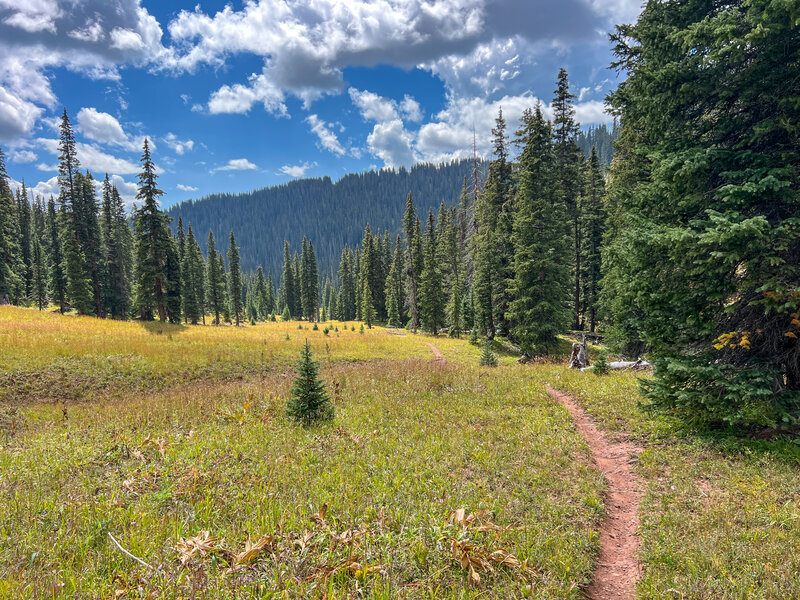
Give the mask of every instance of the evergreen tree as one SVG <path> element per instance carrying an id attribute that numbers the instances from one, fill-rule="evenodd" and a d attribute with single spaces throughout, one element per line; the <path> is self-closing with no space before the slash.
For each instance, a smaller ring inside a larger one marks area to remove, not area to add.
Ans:
<path id="1" fill-rule="evenodd" d="M 488 338 L 484 341 L 482 352 L 479 359 L 479 364 L 482 366 L 496 367 L 498 364 L 498 360 L 492 349 L 492 341 Z"/>
<path id="2" fill-rule="evenodd" d="M 19 225 L 14 198 L 8 183 L 8 177 L 5 165 L 5 156 L 0 148 L 0 302 L 6 301 L 17 303 L 24 293 L 24 280 L 21 276 L 22 264 L 20 260 L 19 239 Z"/>
<path id="3" fill-rule="evenodd" d="M 284 256 L 283 269 L 281 281 L 281 286 L 283 291 L 282 300 L 285 306 L 288 307 L 291 316 L 295 302 L 295 284 L 290 251 L 288 242 L 284 240 Z"/>
<path id="4" fill-rule="evenodd" d="M 315 251 L 313 244 L 309 239 L 308 248 L 308 261 L 307 270 L 309 307 L 310 311 L 310 318 L 315 322 L 319 320 L 318 308 L 320 303 L 319 298 L 319 276 Z"/>
<path id="5" fill-rule="evenodd" d="M 271 312 L 271 308 L 268 308 L 268 300 L 267 283 L 265 279 L 262 267 L 259 265 L 257 272 L 256 281 L 253 300 L 254 306 L 258 320 L 266 320 L 267 316 Z"/>
<path id="6" fill-rule="evenodd" d="M 32 211 L 26 186 L 23 179 L 21 186 L 17 193 L 17 211 L 19 238 L 19 243 L 21 267 L 20 274 L 23 280 L 24 289 L 23 294 L 25 299 L 33 299 L 33 280 L 32 235 L 31 229 L 32 221 Z"/>
<path id="7" fill-rule="evenodd" d="M 292 307 L 292 313 L 294 317 L 299 318 L 303 317 L 301 290 L 301 270 L 299 257 L 296 250 L 293 254 L 291 271 L 294 290 L 294 303 Z"/>
<path id="8" fill-rule="evenodd" d="M 339 320 L 346 321 L 355 319 L 356 315 L 356 296 L 353 266 L 353 255 L 352 250 L 346 245 L 341 254 L 339 271 L 340 287 L 337 304 L 337 313 Z"/>
<path id="9" fill-rule="evenodd" d="M 104 223 L 107 279 L 107 311 L 114 318 L 119 319 L 127 317 L 131 307 L 131 301 L 133 270 L 133 235 L 128 221 L 123 202 L 116 187 L 111 185 L 107 207 L 104 200 L 103 219 Z"/>
<path id="10" fill-rule="evenodd" d="M 612 265 L 616 272 L 613 287 L 621 303 L 630 303 L 641 312 L 640 332 L 655 358 L 655 378 L 643 382 L 645 394 L 655 405 L 694 422 L 756 427 L 777 427 L 800 419 L 800 293 L 800 229 L 798 221 L 800 146 L 797 142 L 800 55 L 796 3 L 711 3 L 694 0 L 683 4 L 648 2 L 635 25 L 619 26 L 614 37 L 617 66 L 628 75 L 609 99 L 614 114 L 621 115 L 620 155 L 616 155 L 610 179 L 612 224 L 619 227 L 611 244 L 625 259 Z"/>
<path id="11" fill-rule="evenodd" d="M 601 251 L 604 227 L 606 217 L 604 207 L 604 179 L 600 162 L 596 151 L 593 147 L 590 156 L 584 167 L 584 192 L 581 202 L 580 229 L 582 233 L 581 261 L 583 292 L 583 304 L 589 326 L 589 330 L 593 333 L 596 327 L 599 298 L 601 271 Z"/>
<path id="12" fill-rule="evenodd" d="M 66 307 L 66 293 L 67 281 L 63 264 L 64 260 L 61 239 L 59 232 L 59 217 L 56 212 L 54 200 L 52 196 L 48 199 L 46 225 L 46 234 L 49 264 L 48 274 L 49 296 L 59 307 L 60 312 L 64 314 Z M 0 218 L 0 226 L 2 226 L 2 218 Z"/>
<path id="13" fill-rule="evenodd" d="M 402 294 L 402 279 L 403 251 L 399 234 L 395 242 L 395 247 L 394 256 L 386 280 L 385 293 L 387 308 L 387 316 L 388 324 L 393 327 L 398 327 L 402 325 L 400 309 Z"/>
<path id="14" fill-rule="evenodd" d="M 370 288 L 368 280 L 364 277 L 363 282 L 362 305 L 362 321 L 366 324 L 368 328 L 371 328 L 376 316 L 375 311 L 372 292 Z"/>
<path id="15" fill-rule="evenodd" d="M 268 275 L 266 291 L 265 302 L 265 314 L 274 314 L 276 310 L 275 291 L 271 271 Z"/>
<path id="16" fill-rule="evenodd" d="M 178 249 L 177 240 L 167 231 L 165 272 L 166 278 L 166 297 L 165 301 L 167 318 L 171 324 L 181 324 L 183 299 L 182 288 L 182 279 L 180 258 Z"/>
<path id="17" fill-rule="evenodd" d="M 425 236 L 423 268 L 420 280 L 419 297 L 421 325 L 435 336 L 443 324 L 445 303 L 440 266 L 440 259 L 437 249 L 437 236 L 432 209 L 429 213 Z"/>
<path id="18" fill-rule="evenodd" d="M 105 310 L 104 303 L 106 291 L 107 275 L 105 269 L 105 253 L 100 224 L 98 218 L 98 207 L 93 176 L 87 171 L 85 174 L 77 173 L 74 176 L 75 195 L 72 204 L 72 222 L 77 240 L 85 259 L 86 277 L 91 281 L 94 314 L 100 317 L 105 316 Z"/>
<path id="19" fill-rule="evenodd" d="M 243 313 L 242 290 L 242 278 L 241 274 L 238 249 L 235 240 L 234 233 L 230 232 L 230 243 L 228 253 L 229 275 L 230 311 L 236 326 L 239 326 Z"/>
<path id="20" fill-rule="evenodd" d="M 46 267 L 40 242 L 38 237 L 33 237 L 32 268 L 32 283 L 31 298 L 40 311 L 44 309 L 47 304 L 47 280 Z"/>
<path id="21" fill-rule="evenodd" d="M 204 268 L 202 254 L 193 233 L 192 227 L 189 225 L 184 247 L 184 256 L 181 269 L 182 275 L 183 309 L 184 318 L 192 324 L 198 324 L 202 316 L 205 292 L 202 280 Z"/>
<path id="22" fill-rule="evenodd" d="M 301 254 L 299 274 L 299 284 L 301 304 L 301 316 L 311 321 L 312 319 L 312 312 L 310 296 L 309 265 L 308 241 L 304 236 L 301 247 Z"/>
<path id="23" fill-rule="evenodd" d="M 422 267 L 422 258 L 420 250 L 418 220 L 415 213 L 411 192 L 407 198 L 406 209 L 403 219 L 403 227 L 405 234 L 407 253 L 405 273 L 408 311 L 411 319 L 411 330 L 416 334 L 419 323 L 418 291 L 419 279 Z"/>
<path id="24" fill-rule="evenodd" d="M 573 286 L 573 329 L 582 329 L 582 305 L 581 260 L 582 238 L 580 208 L 581 179 L 580 175 L 581 155 L 576 140 L 580 129 L 574 118 L 575 114 L 574 101 L 576 96 L 570 92 L 567 70 L 561 68 L 558 75 L 557 86 L 552 106 L 554 115 L 553 126 L 554 145 L 558 168 L 559 186 L 567 212 L 567 217 L 572 225 Z"/>
<path id="25" fill-rule="evenodd" d="M 519 137 L 523 145 L 519 161 L 519 179 L 516 202 L 518 208 L 514 226 L 515 266 L 514 297 L 510 307 L 510 315 L 514 322 L 513 335 L 524 353 L 531 355 L 546 353 L 556 345 L 558 335 L 569 325 L 569 240 L 566 225 L 564 199 L 559 190 L 557 164 L 553 146 L 550 126 L 544 119 L 539 105 L 534 111 L 525 110 Z"/>
<path id="26" fill-rule="evenodd" d="M 221 270 L 220 263 L 220 257 L 216 249 L 212 230 L 209 234 L 207 245 L 206 274 L 205 279 L 207 304 L 208 308 L 214 316 L 213 324 L 218 325 L 221 323 L 220 319 L 225 310 L 224 306 L 226 302 L 225 293 L 224 266 Z"/>
<path id="27" fill-rule="evenodd" d="M 228 273 L 225 266 L 222 253 L 217 253 L 218 263 L 218 270 L 220 277 L 220 287 L 222 315 L 224 322 L 228 323 L 232 323 L 231 298 L 229 292 L 230 288 L 228 283 L 229 279 Z"/>
<path id="28" fill-rule="evenodd" d="M 136 212 L 135 221 L 135 254 L 136 306 L 141 318 L 145 320 L 152 320 L 155 312 L 163 322 L 168 319 L 167 297 L 168 289 L 172 284 L 169 280 L 170 276 L 175 277 L 177 273 L 167 273 L 167 264 L 171 250 L 172 241 L 168 226 L 168 218 L 158 207 L 158 199 L 164 192 L 157 187 L 155 168 L 150 156 L 149 143 L 145 138 L 142 159 L 142 170 L 140 174 L 136 198 L 144 203 Z"/>
<path id="29" fill-rule="evenodd" d="M 332 420 L 334 415 L 334 408 L 331 402 L 324 384 L 319 377 L 319 365 L 313 360 L 310 345 L 306 339 L 298 366 L 298 373 L 291 391 L 291 396 L 288 402 L 287 411 L 289 417 L 305 425 L 309 425 L 318 421 L 325 421 Z"/>

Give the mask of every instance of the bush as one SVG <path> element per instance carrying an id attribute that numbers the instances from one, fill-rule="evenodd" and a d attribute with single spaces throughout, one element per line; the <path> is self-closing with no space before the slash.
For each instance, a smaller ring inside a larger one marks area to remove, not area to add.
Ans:
<path id="1" fill-rule="evenodd" d="M 492 340 L 486 339 L 483 346 L 483 350 L 481 354 L 479 362 L 481 366 L 497 367 L 498 363 L 498 360 L 492 349 Z"/>
<path id="2" fill-rule="evenodd" d="M 359 333 L 362 335 L 365 333 L 363 322 L 360 327 Z"/>
<path id="3" fill-rule="evenodd" d="M 312 358 L 312 353 L 307 339 L 301 354 L 301 358 L 298 362 L 298 374 L 294 381 L 287 407 L 287 413 L 289 417 L 305 425 L 309 425 L 318 421 L 327 421 L 333 419 L 334 410 L 323 381 L 318 377 L 319 365 Z"/>
<path id="4" fill-rule="evenodd" d="M 593 373 L 596 375 L 604 375 L 609 373 L 609 367 L 607 361 L 607 353 L 606 349 L 601 349 L 598 354 L 595 363 L 592 368 Z"/>
<path id="5" fill-rule="evenodd" d="M 312 330 L 316 331 L 320 330 L 319 329 L 317 322 L 314 322 L 312 329 Z"/>

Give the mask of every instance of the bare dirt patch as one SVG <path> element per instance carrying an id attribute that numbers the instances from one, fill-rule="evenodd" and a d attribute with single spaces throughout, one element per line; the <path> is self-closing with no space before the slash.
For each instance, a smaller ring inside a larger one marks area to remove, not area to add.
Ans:
<path id="1" fill-rule="evenodd" d="M 434 354 L 434 360 L 444 363 L 446 361 L 443 355 L 439 349 L 433 344 L 429 342 L 426 343 Z"/>
<path id="2" fill-rule="evenodd" d="M 548 387 L 548 393 L 563 404 L 572 415 L 578 430 L 589 445 L 593 461 L 608 482 L 608 490 L 604 499 L 605 517 L 600 529 L 600 552 L 592 583 L 584 590 L 591 600 L 634 600 L 636 583 L 640 573 L 640 566 L 636 557 L 639 541 L 637 534 L 639 523 L 638 513 L 642 494 L 642 483 L 631 467 L 631 462 L 643 449 L 630 441 L 610 441 L 578 404 L 570 395 Z"/>

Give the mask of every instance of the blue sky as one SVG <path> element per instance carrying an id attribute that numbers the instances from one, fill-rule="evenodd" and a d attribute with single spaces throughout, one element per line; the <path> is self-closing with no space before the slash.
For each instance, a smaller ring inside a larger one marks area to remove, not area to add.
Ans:
<path id="1" fill-rule="evenodd" d="M 133 200 L 143 137 L 154 142 L 153 158 L 159 168 L 164 206 L 210 193 L 245 191 L 305 176 L 340 175 L 372 168 L 408 166 L 420 161 L 436 162 L 471 155 L 474 126 L 480 154 L 489 155 L 489 130 L 501 105 L 513 133 L 522 110 L 541 99 L 547 113 L 559 67 L 566 66 L 577 101 L 577 117 L 585 126 L 609 121 L 601 100 L 618 83 L 617 74 L 607 68 L 611 58 L 607 32 L 617 23 L 636 19 L 640 0 L 265 0 L 189 3 L 141 0 L 0 0 L 0 144 L 6 154 L 8 174 L 44 195 L 56 192 L 57 118 L 65 107 L 77 132 L 79 160 L 99 178 L 107 171 L 129 203 Z"/>

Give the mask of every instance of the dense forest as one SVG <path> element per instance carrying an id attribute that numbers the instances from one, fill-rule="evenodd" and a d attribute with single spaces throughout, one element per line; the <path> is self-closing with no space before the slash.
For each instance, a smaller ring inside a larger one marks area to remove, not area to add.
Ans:
<path id="1" fill-rule="evenodd" d="M 179 217 L 186 223 L 191 223 L 196 231 L 212 231 L 219 238 L 234 230 L 241 247 L 242 269 L 252 273 L 260 264 L 267 273 L 280 273 L 284 238 L 295 248 L 305 236 L 315 241 L 320 270 L 329 274 L 335 273 L 341 248 L 347 245 L 353 246 L 359 241 L 365 223 L 370 223 L 373 228 L 394 232 L 398 231 L 405 204 L 405 197 L 410 192 L 416 198 L 421 211 L 437 207 L 442 199 L 450 206 L 457 201 L 463 178 L 472 172 L 473 161 L 463 160 L 441 165 L 419 164 L 409 169 L 386 169 L 346 175 L 334 183 L 329 177 L 295 180 L 281 185 L 239 194 L 216 194 L 173 206 L 167 211 L 176 226 Z M 485 163 L 481 162 L 479 168 L 485 171 Z"/>
<path id="2" fill-rule="evenodd" d="M 29 198 L 25 188 L 12 195 L 0 152 L 0 300 L 100 316 L 214 323 L 283 318 L 358 320 L 458 336 L 506 337 L 528 356 L 547 354 L 566 330 L 602 330 L 612 348 L 625 355 L 651 354 L 656 376 L 643 385 L 653 405 L 705 424 L 745 427 L 793 428 L 800 422 L 800 115 L 800 38 L 790 4 L 764 6 L 759 2 L 723 7 L 650 2 L 635 25 L 620 26 L 614 35 L 616 68 L 628 76 L 606 100 L 619 126 L 580 132 L 566 70 L 559 71 L 549 121 L 540 106 L 531 106 L 511 129 L 500 111 L 492 131 L 493 156 L 487 167 L 475 161 L 347 176 L 334 184 L 328 179 L 306 180 L 238 196 L 219 196 L 161 211 L 155 168 L 145 141 L 136 210 L 129 220 L 108 177 L 100 183 L 100 201 L 92 174 L 80 171 L 70 122 L 65 110 L 61 123 L 58 199 Z M 617 137 L 609 170 L 604 167 L 611 137 Z M 242 259 L 234 232 L 247 243 Z M 589 140 L 596 144 L 585 153 L 580 148 Z"/>

